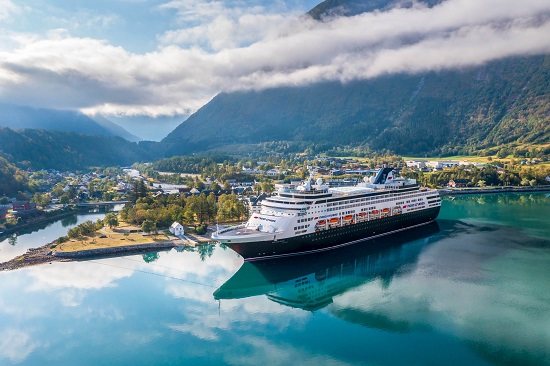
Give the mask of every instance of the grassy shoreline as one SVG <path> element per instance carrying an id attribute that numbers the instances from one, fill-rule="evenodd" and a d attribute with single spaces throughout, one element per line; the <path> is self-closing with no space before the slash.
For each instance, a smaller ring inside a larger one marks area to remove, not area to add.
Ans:
<path id="1" fill-rule="evenodd" d="M 507 186 L 501 187 L 497 186 L 489 187 L 479 187 L 457 188 L 446 188 L 438 189 L 440 196 L 448 196 L 466 194 L 478 194 L 501 193 L 520 193 L 537 192 L 541 192 L 550 191 L 550 185 L 545 186 L 526 187 L 516 186 Z"/>

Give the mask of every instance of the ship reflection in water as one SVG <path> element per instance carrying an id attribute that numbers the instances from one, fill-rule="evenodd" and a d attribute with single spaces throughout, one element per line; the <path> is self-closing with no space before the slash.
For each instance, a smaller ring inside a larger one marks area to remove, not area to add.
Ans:
<path id="1" fill-rule="evenodd" d="M 437 221 L 424 226 L 383 238 L 342 248 L 322 253 L 256 262 L 245 262 L 239 270 L 214 293 L 215 300 L 236 299 L 262 295 L 266 295 L 272 301 L 292 307 L 312 311 L 320 309 L 332 303 L 334 297 L 374 279 L 380 279 L 387 284 L 397 272 L 404 273 L 414 267 L 420 253 L 435 240 L 435 236 L 440 230 Z"/>

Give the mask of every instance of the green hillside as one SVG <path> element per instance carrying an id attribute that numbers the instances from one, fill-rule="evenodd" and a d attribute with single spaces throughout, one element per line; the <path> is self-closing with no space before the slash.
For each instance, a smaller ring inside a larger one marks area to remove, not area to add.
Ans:
<path id="1" fill-rule="evenodd" d="M 550 78 L 550 56 L 533 56 L 501 60 L 479 67 L 414 75 L 394 75 L 346 84 L 326 83 L 297 88 L 278 88 L 255 92 L 220 94 L 190 117 L 163 140 L 178 153 L 218 148 L 233 144 L 251 144 L 270 141 L 299 141 L 316 146 L 361 146 L 373 150 L 387 150 L 404 155 L 469 154 L 505 143 L 550 143 L 550 98 L 548 94 Z"/>
<path id="2" fill-rule="evenodd" d="M 30 166 L 35 169 L 50 168 L 61 170 L 83 169 L 92 166 L 129 165 L 137 161 L 150 161 L 160 157 L 136 143 L 129 142 L 119 137 L 111 137 L 86 135 L 69 132 L 38 130 L 14 130 L 7 128 L 0 128 L 0 156 L 5 158 L 11 163 L 21 167 Z"/>
<path id="3" fill-rule="evenodd" d="M 28 189 L 28 178 L 27 174 L 12 164 L 11 164 L 4 158 L 0 157 L 0 197 L 4 195 L 11 196 L 15 194 L 19 191 L 24 191 Z"/>

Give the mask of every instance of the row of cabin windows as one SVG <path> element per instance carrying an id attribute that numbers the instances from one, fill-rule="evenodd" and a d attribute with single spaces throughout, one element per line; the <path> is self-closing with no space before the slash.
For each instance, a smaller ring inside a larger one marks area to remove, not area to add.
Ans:
<path id="1" fill-rule="evenodd" d="M 352 205 L 347 205 L 342 207 L 330 208 L 327 209 L 327 211 L 333 211 L 340 210 L 344 208 L 360 207 L 363 204 L 350 204 Z M 371 202 L 375 204 L 380 203 L 393 201 L 395 199 L 384 199 L 382 200 L 377 200 L 373 202 Z M 407 200 L 406 203 L 409 203 L 419 201 L 423 200 L 421 199 L 414 199 L 412 200 Z M 327 204 L 327 206 L 341 206 L 341 204 Z M 398 202 L 397 205 L 402 204 L 406 202 Z M 346 202 L 350 202 L 351 201 L 344 201 Z M 353 199 L 351 202 L 354 202 Z"/>
<path id="2" fill-rule="evenodd" d="M 403 196 L 404 195 L 389 194 L 391 195 L 385 195 L 381 197 L 375 197 L 355 199 L 331 203 L 327 203 L 327 207 L 346 205 L 352 203 L 364 202 L 369 201 L 375 201 L 372 203 L 393 201 L 397 197 L 403 198 L 408 198 L 426 196 L 426 193 L 417 193 L 415 194 L 411 194 Z"/>

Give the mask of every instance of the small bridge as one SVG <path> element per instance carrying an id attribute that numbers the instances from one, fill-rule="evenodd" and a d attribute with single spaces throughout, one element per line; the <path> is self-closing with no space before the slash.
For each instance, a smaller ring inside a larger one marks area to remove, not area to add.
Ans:
<path id="1" fill-rule="evenodd" d="M 75 203 L 74 205 L 75 207 L 84 208 L 94 208 L 105 209 L 114 205 L 130 203 L 132 201 L 123 200 L 125 201 L 107 201 L 93 202 L 89 202 Z"/>

